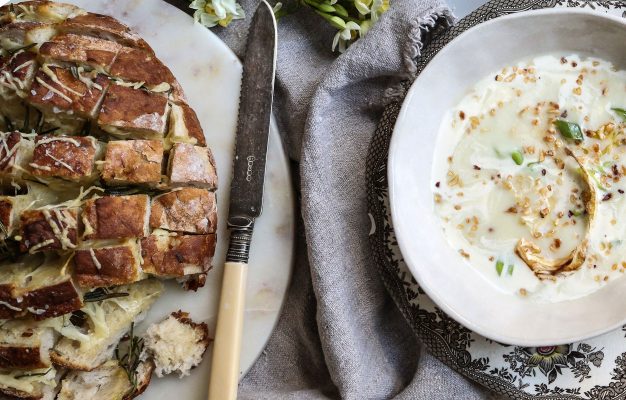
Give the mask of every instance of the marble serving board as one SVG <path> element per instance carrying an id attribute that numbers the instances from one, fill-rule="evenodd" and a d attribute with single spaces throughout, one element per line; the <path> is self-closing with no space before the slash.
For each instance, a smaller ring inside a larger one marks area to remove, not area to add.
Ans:
<path id="1" fill-rule="evenodd" d="M 209 145 L 212 149 L 217 163 L 219 186 L 218 192 L 219 238 L 212 269 L 208 275 L 206 285 L 196 293 L 186 292 L 173 282 L 167 283 L 165 292 L 149 312 L 145 320 L 137 327 L 141 331 L 149 324 L 160 320 L 173 311 L 180 309 L 189 312 L 194 320 L 207 322 L 213 334 L 222 277 L 222 269 L 228 241 L 226 226 L 242 67 L 240 62 L 230 49 L 209 30 L 193 21 L 188 15 L 161 0 L 64 0 L 88 11 L 113 16 L 139 33 L 152 47 L 158 56 L 172 71 L 184 89 L 190 105 L 197 113 Z M 294 198 L 287 159 L 276 126 L 272 124 L 269 142 L 263 213 L 256 223 L 251 252 L 241 359 L 242 374 L 248 370 L 262 351 L 278 319 L 291 274 L 294 236 Z M 211 355 L 210 347 L 201 365 L 180 381 L 178 377 L 155 378 L 141 398 L 152 400 L 177 398 L 187 400 L 206 399 Z"/>

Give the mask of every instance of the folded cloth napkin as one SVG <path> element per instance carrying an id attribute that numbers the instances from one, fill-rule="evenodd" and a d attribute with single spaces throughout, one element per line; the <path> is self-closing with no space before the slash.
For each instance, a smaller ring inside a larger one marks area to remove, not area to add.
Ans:
<path id="1" fill-rule="evenodd" d="M 302 219 L 298 233 L 297 255 L 293 279 L 279 323 L 263 354 L 240 384 L 240 399 L 311 399 L 334 398 L 357 399 L 483 399 L 490 396 L 485 390 L 469 382 L 434 358 L 422 347 L 385 290 L 372 259 L 368 238 L 370 223 L 367 213 L 365 163 L 369 144 L 385 104 L 390 98 L 404 95 L 397 84 L 415 75 L 415 60 L 430 35 L 452 23 L 452 15 L 440 0 L 394 0 L 389 9 L 366 35 L 339 57 L 329 49 L 335 31 L 307 8 L 282 18 L 277 25 L 279 34 L 275 112 L 288 152 L 294 163 L 295 185 L 300 190 Z M 240 55 L 244 52 L 245 32 L 258 0 L 244 0 L 242 4 L 249 18 L 216 32 Z"/>

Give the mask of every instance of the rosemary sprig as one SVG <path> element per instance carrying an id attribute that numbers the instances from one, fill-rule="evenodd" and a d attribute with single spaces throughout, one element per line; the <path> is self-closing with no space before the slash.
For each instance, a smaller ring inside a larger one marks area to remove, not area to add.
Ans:
<path id="1" fill-rule="evenodd" d="M 106 187 L 103 194 L 120 196 L 138 194 L 147 194 L 151 196 L 157 195 L 163 193 L 156 189 L 149 189 L 140 187 L 122 186 L 115 186 L 113 187 Z"/>
<path id="2" fill-rule="evenodd" d="M 113 298 L 126 297 L 130 294 L 126 292 L 112 292 L 106 288 L 97 288 L 92 291 L 85 294 L 83 298 L 83 302 L 87 303 L 88 302 L 98 302 Z"/>
<path id="3" fill-rule="evenodd" d="M 120 356 L 120 345 L 116 346 L 115 355 L 119 365 L 125 370 L 132 387 L 128 394 L 131 395 L 137 390 L 137 383 L 138 368 L 141 362 L 141 357 L 144 347 L 144 339 L 134 335 L 134 322 L 131 324 L 130 331 L 128 335 L 128 345 L 126 353 Z"/>
<path id="4" fill-rule="evenodd" d="M 30 44 L 16 48 L 11 50 L 7 50 L 9 54 L 13 55 L 23 50 L 24 51 L 28 50 L 32 48 L 38 44 L 36 43 L 32 43 Z"/>
<path id="5" fill-rule="evenodd" d="M 44 376 L 49 373 L 52 369 L 53 368 L 51 368 L 44 372 L 34 373 L 26 373 L 21 375 L 17 375 L 13 378 L 16 379 L 20 379 L 25 377 L 29 377 Z"/>
<path id="6" fill-rule="evenodd" d="M 40 135 L 51 133 L 52 133 L 61 128 L 58 127 L 54 127 L 37 133 Z"/>

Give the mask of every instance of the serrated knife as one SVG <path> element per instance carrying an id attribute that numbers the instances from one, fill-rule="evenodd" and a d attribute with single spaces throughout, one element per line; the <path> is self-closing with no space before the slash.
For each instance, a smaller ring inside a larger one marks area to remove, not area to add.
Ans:
<path id="1" fill-rule="evenodd" d="M 238 121 L 230 199 L 228 222 L 230 233 L 230 240 L 225 263 L 214 344 L 209 387 L 209 400 L 236 400 L 239 376 L 241 344 L 248 260 L 255 219 L 261 215 L 265 173 L 266 155 L 272 105 L 276 56 L 276 24 L 272 7 L 264 0 L 259 5 L 252 19 L 247 38 L 246 53 L 244 57 Z"/>

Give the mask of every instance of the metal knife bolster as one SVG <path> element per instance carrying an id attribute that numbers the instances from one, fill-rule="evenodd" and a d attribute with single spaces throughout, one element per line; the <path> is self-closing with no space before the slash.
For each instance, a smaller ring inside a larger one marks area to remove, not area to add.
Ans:
<path id="1" fill-rule="evenodd" d="M 233 262 L 248 263 L 249 255 L 255 219 L 253 218 L 242 216 L 231 216 L 228 220 L 228 227 L 230 231 L 230 240 L 226 258 L 226 262 Z"/>

